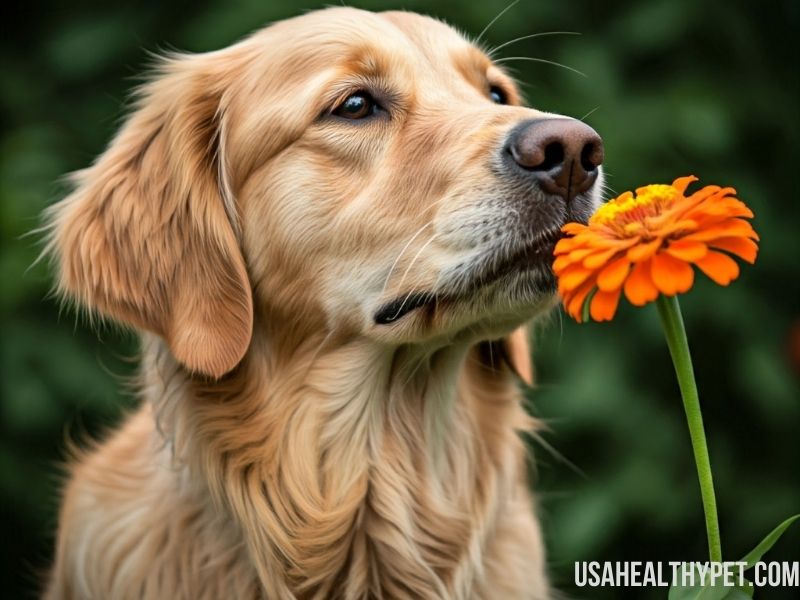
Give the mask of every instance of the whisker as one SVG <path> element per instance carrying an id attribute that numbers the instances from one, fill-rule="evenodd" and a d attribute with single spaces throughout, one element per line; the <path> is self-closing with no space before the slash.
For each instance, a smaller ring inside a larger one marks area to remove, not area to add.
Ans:
<path id="1" fill-rule="evenodd" d="M 427 222 L 420 228 L 417 231 L 408 241 L 402 249 L 396 258 L 391 267 L 387 275 L 383 288 L 382 293 L 386 291 L 392 274 L 402 256 L 417 237 L 423 231 L 428 227 L 433 224 L 433 219 Z"/>
<path id="2" fill-rule="evenodd" d="M 435 216 L 432 216 L 430 220 L 423 225 L 412 237 L 406 244 L 394 262 L 388 274 L 383 289 L 385 293 L 390 278 L 393 271 L 403 254 L 408 248 L 415 238 L 427 227 L 433 225 Z M 447 196 L 443 196 L 432 203 L 427 210 L 431 210 L 439 206 L 450 198 Z"/>
<path id="3" fill-rule="evenodd" d="M 398 291 L 401 290 L 406 277 L 417 260 L 425 249 L 437 238 L 437 234 L 435 232 L 431 237 L 420 249 L 416 254 L 404 273 L 398 285 Z M 402 312 L 409 297 L 407 294 L 403 299 L 403 301 L 397 310 L 396 315 L 402 314 Z"/>
<path id="4" fill-rule="evenodd" d="M 552 456 L 556 460 L 571 470 L 580 477 L 585 480 L 589 479 L 588 474 L 570 460 L 562 453 L 558 451 L 555 447 L 545 440 L 541 432 L 535 431 L 528 434 Z"/>
<path id="5" fill-rule="evenodd" d="M 548 64 L 566 69 L 575 73 L 585 78 L 589 78 L 586 74 L 576 69 L 555 61 L 532 57 L 518 57 L 506 57 L 498 59 L 494 62 L 501 63 L 516 60 L 528 61 Z"/>
<path id="6" fill-rule="evenodd" d="M 420 249 L 415 255 L 408 267 L 406 269 L 398 285 L 398 289 L 402 287 L 406 277 L 418 258 L 421 254 L 437 237 L 437 235 L 435 232 L 431 237 Z"/>
<path id="7" fill-rule="evenodd" d="M 522 36 L 506 42 L 495 47 L 488 52 L 490 58 L 496 53 L 502 49 L 520 41 L 546 36 L 559 35 L 582 35 L 578 32 L 564 31 L 552 31 L 550 32 L 543 32 Z"/>
<path id="8" fill-rule="evenodd" d="M 479 44 L 481 39 L 486 32 L 490 29 L 492 25 L 500 19 L 503 15 L 517 4 L 520 0 L 514 0 L 492 19 L 480 33 L 475 40 L 475 45 Z"/>
<path id="9" fill-rule="evenodd" d="M 578 120 L 583 121 L 585 121 L 586 117 L 587 118 L 600 108 L 600 105 L 598 105 L 583 116 Z"/>
<path id="10" fill-rule="evenodd" d="M 606 202 L 618 196 L 619 196 L 619 194 L 613 190 L 607 189 L 603 191 L 602 195 L 603 197 L 603 201 Z"/>

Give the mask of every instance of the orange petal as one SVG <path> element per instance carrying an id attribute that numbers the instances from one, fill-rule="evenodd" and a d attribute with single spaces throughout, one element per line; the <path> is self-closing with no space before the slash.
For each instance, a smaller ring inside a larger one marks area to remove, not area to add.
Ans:
<path id="1" fill-rule="evenodd" d="M 588 228 L 583 224 L 572 222 L 562 225 L 561 231 L 568 234 L 576 234 L 581 232 Z"/>
<path id="2" fill-rule="evenodd" d="M 566 268 L 574 263 L 569 254 L 563 254 L 563 255 L 557 256 L 554 261 L 552 266 L 553 272 L 557 275 Z"/>
<path id="3" fill-rule="evenodd" d="M 616 254 L 617 254 L 621 251 L 617 248 L 611 248 L 611 249 L 590 255 L 582 263 L 585 268 L 593 270 L 603 266 L 605 264 Z"/>
<path id="4" fill-rule="evenodd" d="M 633 262 L 639 262 L 648 259 L 653 256 L 660 247 L 663 241 L 659 238 L 649 242 L 641 243 L 629 249 L 627 253 L 627 258 Z"/>
<path id="5" fill-rule="evenodd" d="M 593 248 L 584 248 L 576 250 L 557 256 L 553 264 L 553 271 L 558 274 L 572 264 L 581 262 L 584 258 L 596 250 Z"/>
<path id="6" fill-rule="evenodd" d="M 582 235 L 575 237 L 563 238 L 557 242 L 554 251 L 554 255 L 566 254 L 581 247 L 589 245 Z"/>
<path id="7" fill-rule="evenodd" d="M 574 245 L 574 238 L 563 238 L 557 242 L 554 248 L 553 255 L 559 255 L 568 253 L 571 245 Z"/>
<path id="8" fill-rule="evenodd" d="M 735 188 L 731 187 L 721 187 L 715 195 L 716 196 L 715 201 L 721 200 L 726 198 L 735 196 L 737 192 Z"/>
<path id="9" fill-rule="evenodd" d="M 693 208 L 687 213 L 686 218 L 695 218 L 695 216 L 724 217 L 739 217 L 752 218 L 754 215 L 750 209 L 742 202 L 735 198 L 727 197 L 725 198 L 713 199 Z"/>
<path id="10" fill-rule="evenodd" d="M 621 288 L 614 291 L 606 291 L 598 290 L 592 299 L 590 307 L 590 314 L 592 319 L 596 321 L 607 321 L 612 319 L 617 309 L 621 292 Z"/>
<path id="11" fill-rule="evenodd" d="M 680 198 L 675 201 L 671 207 L 665 210 L 662 214 L 670 220 L 674 220 L 682 218 L 688 211 L 690 211 L 697 206 L 698 202 L 694 197 L 688 198 Z"/>
<path id="12" fill-rule="evenodd" d="M 750 208 L 740 200 L 731 198 L 726 200 L 726 206 L 730 215 L 738 217 L 753 218 L 754 214 Z"/>
<path id="13" fill-rule="evenodd" d="M 660 291 L 666 295 L 670 296 L 688 291 L 692 286 L 694 278 L 694 272 L 690 265 L 683 261 L 676 258 L 664 252 L 655 255 L 652 260 L 651 271 L 653 282 Z"/>
<path id="14" fill-rule="evenodd" d="M 758 246 L 753 240 L 746 238 L 730 237 L 728 238 L 719 238 L 708 243 L 710 247 L 726 251 L 737 256 L 742 259 L 752 264 L 754 263 L 758 252 Z"/>
<path id="15" fill-rule="evenodd" d="M 568 314 L 574 318 L 578 323 L 582 322 L 582 318 L 583 308 L 586 298 L 594 287 L 594 282 L 589 281 L 569 295 L 564 297 L 564 303 Z"/>
<path id="16" fill-rule="evenodd" d="M 646 260 L 635 264 L 630 274 L 625 282 L 624 289 L 625 295 L 631 303 L 637 306 L 641 306 L 656 299 L 659 293 L 651 278 L 651 260 Z"/>
<path id="17" fill-rule="evenodd" d="M 698 223 L 696 220 L 688 219 L 683 219 L 676 221 L 667 219 L 665 222 L 658 226 L 658 234 L 663 237 L 670 236 L 676 233 L 678 233 L 683 236 L 698 229 Z"/>
<path id="18" fill-rule="evenodd" d="M 695 205 L 702 201 L 705 201 L 718 195 L 724 189 L 719 186 L 715 185 L 708 185 L 695 192 L 686 198 L 690 201 L 690 205 Z"/>
<path id="19" fill-rule="evenodd" d="M 697 231 L 686 236 L 686 239 L 705 242 L 716 238 L 725 237 L 748 237 L 757 240 L 759 239 L 756 233 L 748 222 L 738 218 L 731 218 L 716 224 L 706 227 L 701 228 Z"/>
<path id="20" fill-rule="evenodd" d="M 681 193 L 685 195 L 685 191 L 692 182 L 699 181 L 697 177 L 693 175 L 682 177 L 675 179 L 671 185 Z"/>
<path id="21" fill-rule="evenodd" d="M 720 285 L 726 286 L 739 275 L 739 265 L 731 258 L 722 252 L 709 251 L 703 258 L 693 262 L 710 278 Z"/>
<path id="22" fill-rule="evenodd" d="M 579 265 L 575 265 L 566 270 L 559 275 L 558 284 L 558 289 L 562 294 L 573 291 L 587 279 L 593 272 L 593 271 L 585 269 Z"/>
<path id="23" fill-rule="evenodd" d="M 589 243 L 587 243 L 587 246 L 591 245 L 596 251 L 602 251 L 614 249 L 622 251 L 637 244 L 640 240 L 639 236 L 635 235 L 630 237 L 617 237 L 615 232 L 614 237 L 598 236 Z"/>
<path id="24" fill-rule="evenodd" d="M 599 273 L 597 280 L 597 284 L 600 291 L 610 292 L 621 287 L 630 269 L 630 261 L 624 256 L 614 260 Z"/>
<path id="25" fill-rule="evenodd" d="M 671 256 L 684 261 L 693 261 L 698 259 L 705 255 L 708 249 L 705 243 L 689 240 L 682 239 L 670 242 L 666 250 Z"/>

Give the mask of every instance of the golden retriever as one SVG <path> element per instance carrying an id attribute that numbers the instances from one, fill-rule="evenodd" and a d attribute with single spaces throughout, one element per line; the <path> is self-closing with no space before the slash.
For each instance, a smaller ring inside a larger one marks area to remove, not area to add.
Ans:
<path id="1" fill-rule="evenodd" d="M 560 227 L 568 219 L 586 220 L 598 201 L 602 142 L 588 125 L 524 107 L 514 83 L 487 55 L 442 22 L 410 13 L 333 8 L 277 23 L 222 51 L 168 57 L 141 92 L 135 109 L 97 162 L 75 176 L 75 191 L 49 211 L 49 251 L 58 266 L 58 290 L 92 312 L 141 331 L 140 409 L 103 443 L 76 460 L 63 496 L 55 562 L 45 596 L 52 599 L 550 598 L 541 537 L 526 479 L 525 449 L 520 434 L 536 424 L 523 410 L 516 377 L 531 378 L 524 324 L 555 305 L 550 255 Z"/>

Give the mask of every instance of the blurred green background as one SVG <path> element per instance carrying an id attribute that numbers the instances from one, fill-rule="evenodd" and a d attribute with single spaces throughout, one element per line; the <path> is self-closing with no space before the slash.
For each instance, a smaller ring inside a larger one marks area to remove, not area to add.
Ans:
<path id="1" fill-rule="evenodd" d="M 703 182 L 734 185 L 756 213 L 755 226 L 763 238 L 760 258 L 727 290 L 701 280 L 682 302 L 695 360 L 716 480 L 724 548 L 728 559 L 739 558 L 778 521 L 800 510 L 800 358 L 800 229 L 797 66 L 800 4 L 794 0 L 764 2 L 673 0 L 522 0 L 492 25 L 484 38 L 492 46 L 536 32 L 575 31 L 581 36 L 550 36 L 520 41 L 504 49 L 500 56 L 530 56 L 561 62 L 587 73 L 586 79 L 553 65 L 510 61 L 532 106 L 587 119 L 605 138 L 608 184 L 617 191 L 694 172 Z M 30 269 L 39 249 L 36 237 L 20 237 L 37 226 L 41 210 L 63 194 L 60 175 L 87 165 L 103 148 L 121 119 L 127 95 L 148 62 L 148 53 L 172 49 L 203 51 L 222 47 L 269 22 L 321 5 L 283 0 L 206 0 L 162 2 L 20 2 L 3 28 L 0 163 L 1 288 L 0 413 L 0 587 L 3 598 L 32 597 L 50 560 L 65 440 L 97 435 L 116 423 L 134 400 L 125 394 L 124 379 L 135 368 L 135 340 L 113 330 L 93 331 L 49 297 L 50 275 L 45 264 Z M 531 396 L 536 411 L 552 428 L 544 437 L 558 454 L 536 447 L 538 491 L 553 580 L 575 598 L 666 598 L 665 591 L 576 590 L 572 585 L 573 560 L 703 560 L 705 545 L 701 507 L 681 404 L 653 306 L 637 311 L 625 305 L 614 324 L 578 326 L 557 315 L 537 328 L 535 357 L 539 384 Z M 367 9 L 403 8 L 435 15 L 476 36 L 507 2 L 407 1 L 401 3 L 372 1 L 355 3 Z M 800 528 L 793 530 L 774 549 L 774 560 L 799 560 Z M 767 590 L 761 598 L 792 597 L 788 591 Z"/>

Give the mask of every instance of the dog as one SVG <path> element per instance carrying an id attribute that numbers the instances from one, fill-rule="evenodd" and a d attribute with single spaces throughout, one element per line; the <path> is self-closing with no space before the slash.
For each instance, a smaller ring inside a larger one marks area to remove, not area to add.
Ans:
<path id="1" fill-rule="evenodd" d="M 514 81 L 482 51 L 442 22 L 412 13 L 330 8 L 273 24 L 222 51 L 163 58 L 118 134 L 92 166 L 74 175 L 74 190 L 47 212 L 47 252 L 55 262 L 59 292 L 90 312 L 141 332 L 140 406 L 115 433 L 74 460 L 61 504 L 56 554 L 44 597 L 52 599 L 550 598 L 542 538 L 529 488 L 523 434 L 538 425 L 523 409 L 519 380 L 532 380 L 526 324 L 556 305 L 551 253 L 565 221 L 586 221 L 600 201 L 603 149 L 599 136 L 581 121 L 524 107 Z"/>

